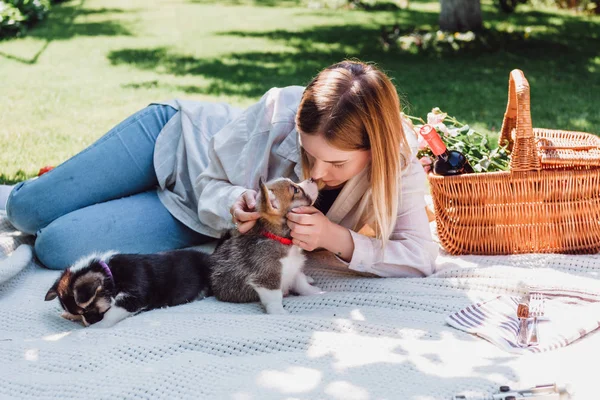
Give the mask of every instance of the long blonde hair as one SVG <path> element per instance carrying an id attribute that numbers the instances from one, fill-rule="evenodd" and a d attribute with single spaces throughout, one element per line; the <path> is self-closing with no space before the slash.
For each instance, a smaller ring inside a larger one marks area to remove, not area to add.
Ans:
<path id="1" fill-rule="evenodd" d="M 371 159 L 369 175 L 376 237 L 386 244 L 393 229 L 397 216 L 402 171 L 408 164 L 410 157 L 410 150 L 404 134 L 400 113 L 400 103 L 397 92 L 389 77 L 373 65 L 355 61 L 344 61 L 326 68 L 317 75 L 305 89 L 296 117 L 296 124 L 300 132 L 310 135 L 322 135 L 330 145 L 345 151 L 364 150 L 371 150 Z M 311 166 L 306 152 L 301 148 L 303 174 L 305 179 L 309 177 Z"/>

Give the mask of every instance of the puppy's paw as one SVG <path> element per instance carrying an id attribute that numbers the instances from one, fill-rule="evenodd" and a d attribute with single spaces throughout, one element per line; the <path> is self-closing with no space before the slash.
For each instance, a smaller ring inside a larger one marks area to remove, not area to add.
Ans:
<path id="1" fill-rule="evenodd" d="M 326 293 L 326 292 L 319 288 L 320 287 L 310 285 L 306 285 L 299 288 L 298 289 L 298 294 L 302 296 L 305 296 L 318 295 Z"/>
<path id="2" fill-rule="evenodd" d="M 63 318 L 68 320 L 77 322 L 82 321 L 82 319 L 81 315 L 78 315 L 72 314 L 66 311 L 63 311 L 60 316 Z"/>
<path id="3" fill-rule="evenodd" d="M 267 304 L 265 307 L 267 314 L 278 315 L 284 315 L 289 314 L 289 312 L 283 308 L 282 304 Z"/>
<path id="4" fill-rule="evenodd" d="M 306 280 L 309 284 L 313 284 L 315 282 L 314 278 L 313 278 L 310 276 L 306 275 Z"/>

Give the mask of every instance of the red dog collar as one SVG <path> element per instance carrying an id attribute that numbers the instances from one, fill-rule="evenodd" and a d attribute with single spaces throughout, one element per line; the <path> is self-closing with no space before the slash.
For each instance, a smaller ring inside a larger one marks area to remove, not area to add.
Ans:
<path id="1" fill-rule="evenodd" d="M 263 231 L 262 234 L 263 236 L 277 241 L 285 245 L 292 245 L 293 243 L 292 239 L 290 239 L 279 236 L 267 231 Z"/>

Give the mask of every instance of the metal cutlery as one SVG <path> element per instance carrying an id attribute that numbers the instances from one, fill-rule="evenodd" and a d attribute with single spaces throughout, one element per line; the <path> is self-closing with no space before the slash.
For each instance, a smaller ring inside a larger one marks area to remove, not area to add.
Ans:
<path id="1" fill-rule="evenodd" d="M 533 319 L 533 324 L 530 336 L 528 342 L 529 345 L 536 345 L 539 343 L 538 332 L 538 318 L 543 317 L 545 313 L 545 301 L 543 295 L 540 293 L 531 293 L 530 302 L 530 308 L 529 317 Z"/>
<path id="2" fill-rule="evenodd" d="M 517 336 L 517 344 L 521 347 L 528 347 L 528 326 L 529 310 L 530 298 L 529 293 L 521 298 L 517 308 L 517 316 L 519 319 L 519 324 Z"/>

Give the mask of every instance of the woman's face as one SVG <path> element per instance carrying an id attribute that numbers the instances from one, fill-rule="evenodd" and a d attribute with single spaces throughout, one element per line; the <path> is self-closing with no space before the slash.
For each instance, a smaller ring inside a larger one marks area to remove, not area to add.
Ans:
<path id="1" fill-rule="evenodd" d="M 331 146 L 326 141 L 321 135 L 307 135 L 300 132 L 300 144 L 307 153 L 310 164 L 310 177 L 316 180 L 322 180 L 325 184 L 327 188 L 336 188 L 340 186 L 363 170 L 370 161 L 371 157 L 370 150 L 345 151 Z"/>

